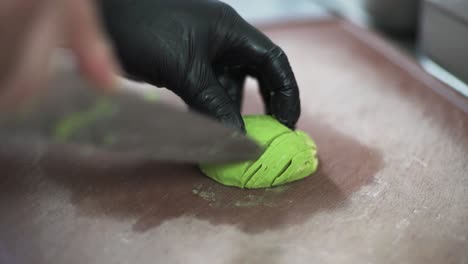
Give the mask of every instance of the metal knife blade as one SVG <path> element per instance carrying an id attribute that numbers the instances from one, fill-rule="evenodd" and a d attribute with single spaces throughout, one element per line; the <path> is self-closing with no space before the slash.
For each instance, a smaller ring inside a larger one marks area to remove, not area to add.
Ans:
<path id="1" fill-rule="evenodd" d="M 51 89 L 27 110 L 0 120 L 0 130 L 3 140 L 8 139 L 8 134 L 17 138 L 21 136 L 32 138 L 41 138 L 53 143 L 77 144 L 140 158 L 163 161 L 191 163 L 219 163 L 243 161 L 258 158 L 262 151 L 258 145 L 242 133 L 228 128 L 215 121 L 196 113 L 180 109 L 163 102 L 145 99 L 145 94 L 140 91 L 122 85 L 117 93 L 110 96 L 104 96 L 95 92 L 89 85 L 74 74 L 61 74 Z"/>

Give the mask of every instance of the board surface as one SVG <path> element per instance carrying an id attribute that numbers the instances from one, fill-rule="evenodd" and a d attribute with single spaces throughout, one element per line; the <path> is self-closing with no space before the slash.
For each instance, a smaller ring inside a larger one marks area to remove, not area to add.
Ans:
<path id="1" fill-rule="evenodd" d="M 339 21 L 302 23 L 266 28 L 265 32 L 285 50 L 288 55 L 300 86 L 303 111 L 298 127 L 310 134 L 317 142 L 321 164 L 316 174 L 301 181 L 277 188 L 262 190 L 243 190 L 221 186 L 204 176 L 195 167 L 126 160 L 81 149 L 18 144 L 3 140 L 0 145 L 0 263 L 315 263 L 462 263 L 468 259 L 468 132 L 467 101 L 423 72 L 414 62 L 373 35 Z M 253 83 L 249 80 L 244 105 L 245 113 L 258 113 L 263 109 Z M 142 135 L 149 134 L 157 135 L 157 131 L 141 131 Z"/>

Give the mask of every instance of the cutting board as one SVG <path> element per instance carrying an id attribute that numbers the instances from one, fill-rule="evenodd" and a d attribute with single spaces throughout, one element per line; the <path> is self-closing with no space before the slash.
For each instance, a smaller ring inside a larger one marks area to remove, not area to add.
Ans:
<path id="1" fill-rule="evenodd" d="M 302 181 L 276 188 L 260 190 L 244 190 L 222 186 L 202 175 L 196 167 L 124 159 L 92 151 L 70 147 L 59 148 L 2 141 L 0 151 L 0 263 L 289 263 L 462 263 L 468 259 L 468 101 L 426 74 L 413 60 L 372 33 L 338 20 L 328 20 L 264 27 L 264 31 L 287 52 L 300 86 L 303 111 L 298 126 L 316 139 L 321 163 L 318 172 Z M 263 109 L 254 81 L 248 80 L 244 107 L 244 113 L 259 113 Z M 161 99 L 181 103 L 175 97 L 162 92 Z M 141 131 L 141 136 L 157 135 L 157 131 Z M 152 116 L 149 112 L 147 116 L 136 116 L 143 122 Z M 71 104 L 78 103 L 72 98 L 65 99 Z"/>

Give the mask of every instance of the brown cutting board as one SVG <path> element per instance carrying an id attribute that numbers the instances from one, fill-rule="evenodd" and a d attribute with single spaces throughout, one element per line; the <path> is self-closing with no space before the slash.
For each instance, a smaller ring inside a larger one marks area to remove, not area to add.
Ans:
<path id="1" fill-rule="evenodd" d="M 288 54 L 300 86 L 303 110 L 299 126 L 317 140 L 321 164 L 318 172 L 305 180 L 277 188 L 262 190 L 243 190 L 221 186 L 205 177 L 195 167 L 126 160 L 77 148 L 48 148 L 43 145 L 28 145 L 2 141 L 0 148 L 0 263 L 329 263 L 462 263 L 468 260 L 468 131 L 467 101 L 423 72 L 416 63 L 375 35 L 337 20 L 272 26 L 264 29 Z M 262 106 L 253 82 L 249 80 L 244 107 L 246 113 L 261 112 Z M 141 131 L 141 136 L 157 135 L 157 131 Z M 143 121 L 151 116 L 136 117 Z M 70 98 L 70 104 L 78 103 Z"/>

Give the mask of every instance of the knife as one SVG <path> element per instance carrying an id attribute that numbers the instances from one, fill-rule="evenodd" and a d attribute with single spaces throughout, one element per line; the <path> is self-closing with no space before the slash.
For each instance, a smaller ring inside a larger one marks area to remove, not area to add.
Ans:
<path id="1" fill-rule="evenodd" d="M 228 128 L 216 121 L 194 112 L 182 109 L 148 96 L 148 90 L 136 88 L 123 80 L 119 85 L 118 92 L 106 96 L 99 93 L 75 73 L 61 73 L 49 90 L 26 109 L 18 113 L 0 117 L 0 134 L 3 141 L 17 137 L 39 140 L 45 140 L 50 143 L 71 144 L 97 149 L 144 159 L 185 163 L 221 163 L 245 161 L 258 158 L 262 151 L 256 143 L 239 131 Z"/>

